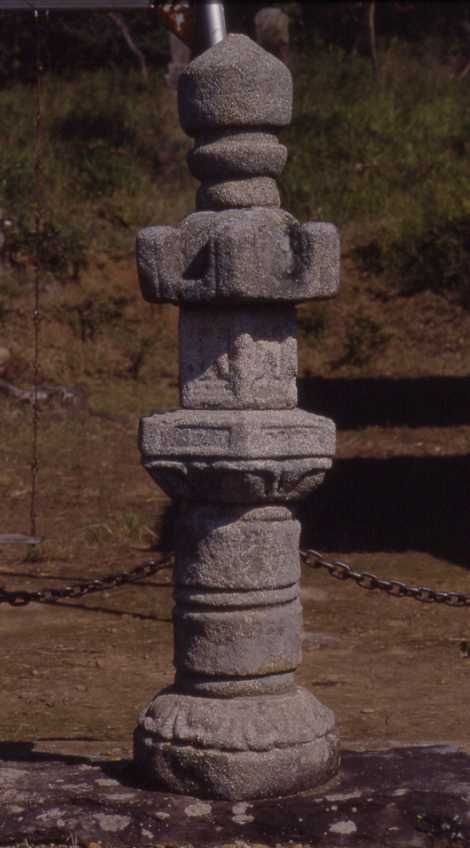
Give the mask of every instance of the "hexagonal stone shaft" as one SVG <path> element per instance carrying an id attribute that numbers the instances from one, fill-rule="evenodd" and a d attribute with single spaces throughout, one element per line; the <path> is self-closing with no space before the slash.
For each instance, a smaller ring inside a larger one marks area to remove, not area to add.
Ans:
<path id="1" fill-rule="evenodd" d="M 256 305 L 250 306 L 235 305 L 231 308 L 212 306 L 182 306 L 180 318 L 180 370 L 181 402 L 183 407 L 197 409 L 272 409 L 295 408 L 297 403 L 297 364 L 296 319 L 293 305 Z"/>

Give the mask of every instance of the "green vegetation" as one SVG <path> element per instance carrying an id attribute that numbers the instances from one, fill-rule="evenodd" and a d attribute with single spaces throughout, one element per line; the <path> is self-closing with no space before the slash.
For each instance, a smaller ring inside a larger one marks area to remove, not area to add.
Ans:
<path id="1" fill-rule="evenodd" d="M 454 212 L 447 217 L 443 215 L 425 222 L 419 227 L 405 228 L 398 238 L 390 242 L 374 239 L 364 246 L 356 249 L 355 254 L 364 268 L 385 276 L 392 282 L 399 280 L 405 289 L 416 292 L 427 289 L 440 293 L 455 295 L 463 307 L 470 308 L 470 215 L 460 216 Z"/>
<path id="2" fill-rule="evenodd" d="M 364 313 L 360 312 L 352 316 L 346 329 L 344 355 L 338 364 L 348 364 L 361 367 L 369 363 L 374 356 L 381 353 L 389 340 L 387 334 L 377 321 L 372 317 Z"/>
<path id="3" fill-rule="evenodd" d="M 35 256 L 43 271 L 61 280 L 76 279 L 89 257 L 99 250 L 125 256 L 132 248 L 136 228 L 162 218 L 177 220 L 191 205 L 191 180 L 183 164 L 188 143 L 177 127 L 174 99 L 162 84 L 161 74 L 155 72 L 148 88 L 144 87 L 138 74 L 102 70 L 82 74 L 78 79 L 68 81 L 50 75 L 43 81 L 40 104 L 42 125 L 38 139 L 35 132 L 39 93 L 34 86 L 14 84 L 0 91 L 0 108 L 5 142 L 0 163 L 0 206 L 3 218 L 12 223 L 5 233 L 4 253 L 17 270 L 26 269 Z"/>
<path id="4" fill-rule="evenodd" d="M 293 125 L 282 135 L 291 155 L 282 180 L 283 202 L 299 219 L 330 219 L 341 227 L 363 268 L 396 277 L 413 286 L 452 287 L 468 286 L 468 223 L 470 219 L 470 195 L 464 188 L 470 180 L 470 97 L 467 79 L 451 79 L 448 67 L 438 61 L 436 44 L 427 41 L 416 48 L 394 43 L 380 54 L 381 77 L 377 82 L 368 57 L 348 54 L 339 46 L 319 44 L 295 60 L 296 101 Z M 15 267 L 25 267 L 36 254 L 43 270 L 62 280 L 77 278 L 90 255 L 99 250 L 123 255 L 130 250 L 136 228 L 153 222 L 175 220 L 191 207 L 193 186 L 183 162 L 189 144 L 178 129 L 174 98 L 165 90 L 161 72 L 154 71 L 149 86 L 144 86 L 138 73 L 111 69 L 84 73 L 74 81 L 48 76 L 43 84 L 40 174 L 35 161 L 35 130 L 36 94 L 34 86 L 12 84 L 0 92 L 0 107 L 6 139 L 0 164 L 0 204 L 4 217 L 13 221 L 4 250 Z M 33 197 L 39 185 L 41 228 L 36 233 Z"/>
<path id="5" fill-rule="evenodd" d="M 425 44 L 413 49 L 394 44 L 381 55 L 381 80 L 376 81 L 370 60 L 360 56 L 351 57 L 339 48 L 320 46 L 299 67 L 294 125 L 283 135 L 291 154 L 282 182 L 285 203 L 299 218 L 331 219 L 342 227 L 364 268 L 393 276 L 393 284 L 420 286 L 430 285 L 433 289 L 468 286 L 470 195 L 464 188 L 470 181 L 470 93 L 467 80 L 451 79 L 448 69 L 436 62 L 435 45 Z M 437 235 L 439 247 L 433 246 Z"/>
<path id="6" fill-rule="evenodd" d="M 176 223 L 193 207 L 195 186 L 184 161 L 191 142 L 179 128 L 175 94 L 165 87 L 163 62 L 148 52 L 148 83 L 128 55 L 120 68 L 107 54 L 107 67 L 96 67 L 96 52 L 84 71 L 72 61 L 70 74 L 54 73 L 49 68 L 63 68 L 56 57 L 42 78 L 40 135 L 36 138 L 38 88 L 27 73 L 4 73 L 5 83 L 0 92 L 0 109 L 3 145 L 0 169 L 0 318 L 3 344 L 13 349 L 13 379 L 30 382 L 32 364 L 19 340 L 28 317 L 35 269 L 40 268 L 41 305 L 48 325 L 48 348 L 41 361 L 42 379 L 87 385 L 100 411 L 109 411 L 108 379 L 115 376 L 112 409 L 130 410 L 158 383 L 158 397 L 172 402 L 177 396 L 175 322 L 170 311 L 143 305 L 136 286 L 132 255 L 136 230 L 147 225 Z M 430 292 L 468 310 L 470 306 L 470 196 L 465 187 L 470 183 L 470 74 L 455 73 L 455 54 L 462 48 L 458 37 L 446 44 L 433 33 L 422 38 L 382 38 L 378 43 L 376 69 L 365 47 L 328 36 L 328 5 L 322 27 L 297 34 L 292 60 L 295 89 L 294 120 L 280 138 L 289 147 L 289 160 L 281 181 L 283 205 L 300 219 L 332 220 L 341 228 L 343 249 L 343 289 L 337 305 L 303 306 L 299 317 L 304 371 L 364 370 L 406 353 L 394 340 L 403 312 L 397 309 L 396 327 L 389 326 L 393 309 L 380 305 L 405 293 Z M 104 23 L 96 38 L 109 38 Z M 89 26 L 79 38 L 91 38 Z"/>

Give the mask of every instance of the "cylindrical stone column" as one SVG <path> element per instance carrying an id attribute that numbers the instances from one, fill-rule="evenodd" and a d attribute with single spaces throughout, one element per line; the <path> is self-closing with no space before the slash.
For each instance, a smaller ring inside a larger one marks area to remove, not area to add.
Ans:
<path id="1" fill-rule="evenodd" d="M 221 697 L 287 692 L 294 683 L 293 675 L 300 659 L 301 607 L 299 601 L 299 523 L 293 520 L 289 508 L 272 506 L 258 508 L 222 505 L 188 505 L 183 508 L 178 528 L 175 581 L 175 662 L 178 687 L 190 693 Z"/>
<path id="2" fill-rule="evenodd" d="M 330 224 L 300 224 L 280 208 L 276 180 L 287 154 L 276 138 L 277 131 L 290 120 L 291 76 L 283 64 L 243 36 L 231 36 L 196 59 L 181 76 L 179 95 L 182 125 L 196 140 L 189 167 L 202 182 L 197 201 L 199 211 L 187 217 L 178 228 L 151 228 L 138 235 L 138 261 L 142 289 L 146 299 L 180 304 L 180 345 L 181 409 L 142 419 L 139 441 L 145 468 L 166 492 L 179 502 L 176 536 L 174 639 L 175 682 L 171 688 L 158 694 L 142 714 L 135 733 L 135 760 L 140 773 L 155 786 L 205 797 L 243 799 L 291 793 L 321 783 L 334 773 L 338 760 L 334 715 L 309 692 L 295 685 L 295 671 L 300 661 L 302 613 L 299 598 L 299 524 L 292 513 L 295 503 L 320 484 L 332 461 L 335 439 L 333 422 L 297 409 L 297 360 L 295 302 L 332 295 L 337 289 L 339 248 L 336 230 Z"/>

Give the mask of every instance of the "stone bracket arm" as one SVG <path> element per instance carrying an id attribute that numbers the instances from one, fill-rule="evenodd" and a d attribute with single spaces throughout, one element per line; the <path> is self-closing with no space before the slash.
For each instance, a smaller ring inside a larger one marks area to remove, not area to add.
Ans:
<path id="1" fill-rule="evenodd" d="M 150 302 L 231 304 L 253 302 L 300 302 L 305 300 L 332 297 L 337 293 L 339 282 L 340 245 L 338 231 L 332 224 L 320 222 L 301 224 L 284 211 L 256 207 L 248 210 L 227 210 L 223 212 L 197 212 L 187 217 L 179 227 L 151 227 L 140 232 L 137 241 L 137 261 L 142 292 L 145 299 Z"/>

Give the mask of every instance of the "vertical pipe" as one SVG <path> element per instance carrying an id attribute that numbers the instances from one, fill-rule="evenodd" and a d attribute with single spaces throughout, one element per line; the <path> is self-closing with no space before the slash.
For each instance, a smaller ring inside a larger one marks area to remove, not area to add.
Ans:
<path id="1" fill-rule="evenodd" d="M 203 0 L 200 7 L 201 25 L 200 27 L 201 37 L 204 42 L 204 49 L 214 46 L 225 38 L 226 34 L 226 26 L 224 8 L 223 3 L 216 0 Z"/>

